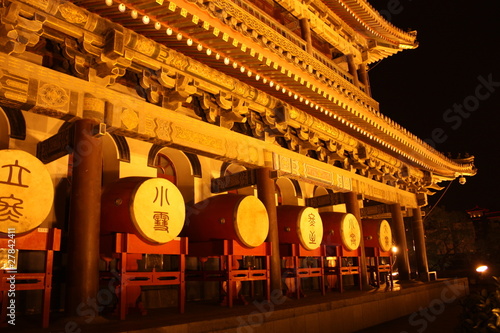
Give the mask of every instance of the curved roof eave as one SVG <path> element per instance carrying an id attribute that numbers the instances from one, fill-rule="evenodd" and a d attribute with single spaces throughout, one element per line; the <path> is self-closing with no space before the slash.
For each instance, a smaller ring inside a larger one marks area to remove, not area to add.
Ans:
<path id="1" fill-rule="evenodd" d="M 350 26 L 359 33 L 365 36 L 365 38 L 388 43 L 400 49 L 412 49 L 418 47 L 415 31 L 405 32 L 388 21 L 375 9 L 365 0 L 322 0 L 325 4 Z"/>

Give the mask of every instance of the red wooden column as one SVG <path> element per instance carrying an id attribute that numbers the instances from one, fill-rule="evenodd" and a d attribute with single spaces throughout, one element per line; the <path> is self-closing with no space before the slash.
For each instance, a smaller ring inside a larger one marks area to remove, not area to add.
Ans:
<path id="1" fill-rule="evenodd" d="M 353 84 L 357 87 L 359 88 L 360 85 L 358 75 L 357 67 L 354 60 L 354 56 L 351 54 L 346 55 L 349 73 L 352 75 L 353 79 Z"/>
<path id="2" fill-rule="evenodd" d="M 396 245 L 398 248 L 398 252 L 396 255 L 396 261 L 398 269 L 400 281 L 410 281 L 410 269 L 408 251 L 404 222 L 400 204 L 396 203 L 397 204 L 391 204 L 390 207 L 392 219 L 392 226 L 395 232 L 395 237 Z"/>
<path id="3" fill-rule="evenodd" d="M 275 184 L 270 175 L 271 169 L 267 167 L 257 169 L 257 191 L 258 197 L 263 203 L 267 211 L 269 219 L 269 233 L 266 241 L 271 243 L 272 254 L 271 255 L 271 290 L 275 293 L 282 293 L 281 278 L 281 259 L 279 251 L 279 243 L 276 204 L 275 197 Z"/>
<path id="4" fill-rule="evenodd" d="M 306 43 L 306 52 L 310 54 L 314 53 L 313 52 L 312 39 L 310 26 L 309 19 L 305 18 L 299 20 L 299 22 L 301 30 L 301 36 Z"/>
<path id="5" fill-rule="evenodd" d="M 364 63 L 360 65 L 358 70 L 358 74 L 360 82 L 364 85 L 365 89 L 365 93 L 369 96 L 371 96 L 371 88 L 370 83 L 367 66 Z"/>
<path id="6" fill-rule="evenodd" d="M 361 274 L 361 282 L 363 289 L 367 289 L 369 286 L 369 278 L 367 268 L 367 264 L 364 243 L 363 228 L 362 230 L 361 223 L 362 223 L 361 216 L 360 208 L 356 192 L 348 192 L 344 194 L 345 203 L 347 212 L 353 214 L 356 218 L 360 224 L 361 239 L 360 242 L 360 250 L 361 254 L 360 259 L 361 262 L 359 264 L 362 271 Z"/>
<path id="7" fill-rule="evenodd" d="M 417 266 L 419 277 L 420 280 L 425 282 L 429 281 L 429 272 L 427 258 L 426 250 L 424 229 L 422 217 L 420 208 L 416 208 L 412 209 L 413 215 L 412 224 L 413 236 L 415 247 Z"/>
<path id="8" fill-rule="evenodd" d="M 75 121 L 74 128 L 74 142 L 72 182 L 70 208 L 70 218 L 68 230 L 68 253 L 67 304 L 66 309 L 69 315 L 76 315 L 78 310 L 91 308 L 93 303 L 88 303 L 96 300 L 99 284 L 98 268 L 99 260 L 99 243 L 100 221 L 102 162 L 102 140 L 93 136 L 92 131 L 97 122 L 87 119 Z"/>

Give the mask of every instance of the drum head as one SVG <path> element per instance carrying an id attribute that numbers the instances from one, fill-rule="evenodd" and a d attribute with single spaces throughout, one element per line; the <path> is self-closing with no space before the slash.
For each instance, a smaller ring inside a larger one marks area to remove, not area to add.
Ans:
<path id="1" fill-rule="evenodd" d="M 380 224 L 379 237 L 379 242 L 381 250 L 385 252 L 390 251 L 392 247 L 392 234 L 390 225 L 387 220 L 383 220 Z"/>
<path id="2" fill-rule="evenodd" d="M 317 210 L 311 207 L 307 207 L 298 215 L 297 226 L 297 232 L 302 246 L 308 250 L 313 250 L 318 248 L 321 244 L 323 237 L 323 227 L 322 220 Z"/>
<path id="3" fill-rule="evenodd" d="M 242 198 L 242 199 L 235 208 L 234 228 L 239 239 L 246 247 L 256 247 L 262 244 L 266 240 L 269 230 L 269 220 L 266 208 L 262 202 L 255 196 L 247 196 Z"/>
<path id="4" fill-rule="evenodd" d="M 54 198 L 54 187 L 51 176 L 43 163 L 34 156 L 21 150 L 10 149 L 0 150 L 0 233 L 14 233 L 18 234 L 30 231 L 38 227 L 47 217 L 52 207 Z"/>
<path id="5" fill-rule="evenodd" d="M 130 204 L 130 209 L 131 219 L 138 233 L 147 240 L 154 243 L 166 243 L 177 237 L 183 228 L 185 216 L 185 204 L 182 195 L 176 186 L 168 180 L 161 178 L 150 178 L 138 184 L 134 191 Z"/>
<path id="6" fill-rule="evenodd" d="M 342 243 L 348 250 L 352 251 L 358 249 L 361 239 L 361 230 L 359 222 L 353 214 L 347 213 L 341 222 L 340 231 L 341 235 Z"/>

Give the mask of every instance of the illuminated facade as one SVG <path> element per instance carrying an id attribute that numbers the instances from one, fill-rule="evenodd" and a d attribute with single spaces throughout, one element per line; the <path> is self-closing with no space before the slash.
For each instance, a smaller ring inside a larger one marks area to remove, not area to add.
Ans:
<path id="1" fill-rule="evenodd" d="M 290 0 L 229 1 L 147 0 L 66 1 L 54 0 L 6 0 L 0 9 L 3 29 L 0 38 L 0 148 L 27 152 L 43 162 L 52 180 L 55 199 L 52 209 L 35 227 L 60 228 L 67 242 L 68 272 L 66 310 L 71 312 L 98 290 L 101 189 L 125 177 L 163 177 L 174 183 L 182 195 L 182 207 L 187 206 L 186 221 L 197 212 L 196 204 L 218 193 L 230 191 L 256 196 L 263 202 L 269 216 L 269 242 L 272 246 L 270 282 L 272 289 L 282 289 L 275 205 L 311 206 L 323 211 L 351 213 L 358 218 L 390 218 L 396 244 L 406 249 L 403 216 L 412 216 L 418 259 L 419 278 L 426 281 L 428 277 L 420 207 L 427 205 L 427 195 L 441 189 L 439 182 L 476 174 L 473 159 L 451 160 L 384 115 L 371 93 L 367 66 L 403 50 L 417 48 L 416 32 L 404 32 L 386 21 L 364 0 L 316 0 L 305 2 Z M 171 212 L 152 208 L 157 230 L 165 231 L 176 227 Z M 402 255 L 398 267 L 402 279 L 410 279 L 408 256 Z M 0 218 L 8 206 L 13 217 L 21 211 L 0 200 Z M 360 267 L 365 266 L 365 255 L 362 249 Z M 379 204 L 367 206 L 366 200 Z"/>

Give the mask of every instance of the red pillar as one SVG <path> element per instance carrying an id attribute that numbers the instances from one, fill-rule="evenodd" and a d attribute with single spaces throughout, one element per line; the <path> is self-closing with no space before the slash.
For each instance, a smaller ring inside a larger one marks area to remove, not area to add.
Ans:
<path id="1" fill-rule="evenodd" d="M 92 136 L 92 128 L 98 123 L 87 119 L 75 121 L 74 128 L 74 138 L 73 165 L 70 210 L 70 218 L 68 230 L 68 255 L 67 302 L 66 311 L 71 315 L 80 315 L 83 309 L 87 310 L 92 308 L 92 301 L 96 301 L 99 284 L 98 270 L 99 256 L 100 211 L 101 197 L 102 157 L 102 144 L 101 139 Z"/>
<path id="2" fill-rule="evenodd" d="M 353 79 L 353 84 L 357 87 L 359 88 L 360 85 L 359 82 L 357 67 L 354 60 L 354 56 L 351 54 L 347 54 L 346 57 L 348 66 L 348 70 L 351 75 L 352 75 Z"/>
<path id="3" fill-rule="evenodd" d="M 267 211 L 269 219 L 269 233 L 266 241 L 271 242 L 272 251 L 271 260 L 271 289 L 275 294 L 277 289 L 281 294 L 282 289 L 281 282 L 281 259 L 279 251 L 279 243 L 278 230 L 277 215 L 275 197 L 275 186 L 274 181 L 270 176 L 271 169 L 267 167 L 257 169 L 257 191 L 258 197 L 263 203 Z"/>
<path id="4" fill-rule="evenodd" d="M 358 71 L 358 75 L 361 83 L 364 85 L 365 89 L 365 93 L 369 96 L 371 96 L 371 89 L 368 71 L 367 67 L 364 63 L 362 64 L 361 64 Z"/>
<path id="5" fill-rule="evenodd" d="M 305 18 L 299 20 L 299 22 L 301 30 L 301 36 L 306 43 L 306 52 L 310 54 L 313 54 L 312 39 L 310 25 L 309 20 Z"/>
<path id="6" fill-rule="evenodd" d="M 395 239 L 397 248 L 398 246 L 398 251 L 396 259 L 399 275 L 399 281 L 410 281 L 410 269 L 408 251 L 404 222 L 400 204 L 396 203 L 397 204 L 391 204 L 390 207 L 392 219 L 392 226 L 395 233 Z"/>
<path id="7" fill-rule="evenodd" d="M 413 217 L 412 224 L 413 236 L 415 247 L 417 266 L 419 277 L 420 280 L 425 282 L 429 281 L 429 272 L 426 252 L 425 237 L 423 222 L 420 208 L 412 208 Z"/>
<path id="8" fill-rule="evenodd" d="M 353 192 L 344 193 L 344 197 L 346 206 L 346 211 L 354 215 L 360 224 L 361 240 L 360 242 L 361 258 L 360 266 L 362 270 L 362 274 L 361 276 L 362 280 L 361 282 L 364 290 L 369 287 L 369 280 L 367 268 L 367 264 L 364 243 L 364 239 L 362 227 L 361 223 L 361 215 L 360 208 L 357 196 L 357 193 Z"/>

